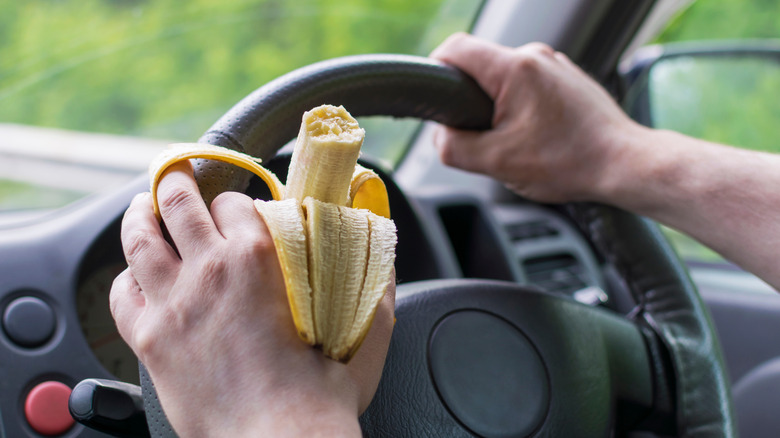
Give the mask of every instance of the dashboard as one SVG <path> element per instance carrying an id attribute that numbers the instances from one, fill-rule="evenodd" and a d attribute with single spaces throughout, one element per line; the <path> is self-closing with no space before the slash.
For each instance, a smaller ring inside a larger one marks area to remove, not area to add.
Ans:
<path id="1" fill-rule="evenodd" d="M 137 358 L 118 335 L 107 302 L 113 278 L 126 267 L 119 239 L 121 216 L 134 194 L 147 189 L 147 176 L 142 176 L 115 194 L 94 197 L 19 225 L 0 225 L 0 292 L 0 307 L 3 317 L 0 333 L 0 369 L 4 375 L 0 389 L 7 396 L 0 398 L 0 436 L 37 436 L 26 418 L 25 407 L 34 388 L 49 382 L 60 382 L 71 388 L 85 378 L 104 378 L 139 384 Z M 366 161 L 387 183 L 393 215 L 398 228 L 397 277 L 399 284 L 432 279 L 479 278 L 510 281 L 625 315 L 637 306 L 611 265 L 602 260 L 563 210 L 567 207 L 542 205 L 515 198 L 488 203 L 476 195 L 465 194 L 459 189 L 407 190 L 403 193 L 388 173 Z M 775 357 L 774 353 L 752 347 L 763 343 L 746 343 L 742 340 L 772 337 L 768 326 L 776 327 L 774 312 L 778 298 L 765 292 L 750 301 L 732 291 L 719 292 L 725 285 L 721 270 L 705 276 L 700 268 L 692 271 L 711 310 L 728 360 L 732 381 L 737 382 L 737 401 L 755 398 L 756 389 L 746 384 L 760 366 Z M 290 155 L 281 155 L 265 164 L 284 179 Z M 64 436 L 106 436 L 75 424 L 68 429 Z M 268 198 L 261 181 L 253 179 L 247 192 L 251 197 Z M 19 308 L 30 308 L 30 302 L 38 307 L 20 325 Z M 733 322 L 748 315 L 756 315 L 760 306 L 764 316 Z"/>
<path id="2" fill-rule="evenodd" d="M 87 199 L 22 226 L 0 228 L 0 247 L 16 249 L 0 253 L 0 303 L 4 316 L 0 342 L 3 375 L 2 392 L 13 396 L 0 398 L 3 421 L 0 436 L 34 435 L 23 411 L 32 389 L 42 383 L 54 381 L 72 387 L 84 378 L 107 378 L 138 384 L 138 367 L 136 357 L 118 335 L 109 311 L 108 296 L 114 277 L 125 268 L 119 236 L 122 213 L 134 194 L 146 190 L 146 176 L 140 177 L 117 194 Z M 474 196 L 445 191 L 405 195 L 381 169 L 373 166 L 387 182 L 393 215 L 398 227 L 397 274 L 399 283 L 441 278 L 484 278 L 510 281 L 533 286 L 556 294 L 567 295 L 592 305 L 613 305 L 607 294 L 609 283 L 602 274 L 601 264 L 574 225 L 554 208 L 523 202 L 489 205 Z M 39 316 L 19 326 L 15 303 L 31 298 L 50 311 L 53 328 L 33 342 L 24 341 L 25 334 L 39 331 L 43 321 Z M 283 178 L 289 155 L 281 155 L 266 164 Z M 254 179 L 246 193 L 254 197 L 268 197 L 262 184 Z M 90 436 L 93 432 L 74 424 L 67 435 Z"/>

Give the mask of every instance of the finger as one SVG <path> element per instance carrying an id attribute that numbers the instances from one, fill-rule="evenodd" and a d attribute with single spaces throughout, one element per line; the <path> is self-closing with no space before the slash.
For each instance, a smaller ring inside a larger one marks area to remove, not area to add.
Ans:
<path id="1" fill-rule="evenodd" d="M 240 239 L 248 241 L 254 241 L 268 236 L 268 232 L 265 224 L 254 206 L 253 200 L 247 196 L 236 192 L 225 192 L 216 197 L 211 205 L 211 214 L 214 222 L 220 234 L 227 239 Z"/>
<path id="2" fill-rule="evenodd" d="M 555 56 L 556 52 L 552 47 L 546 44 L 539 42 L 532 42 L 519 47 L 516 50 L 519 52 L 525 53 L 531 56 L 537 56 L 539 55 L 543 57 L 551 58 Z"/>
<path id="3" fill-rule="evenodd" d="M 480 86 L 494 99 L 498 96 L 503 81 L 506 76 L 508 64 L 511 59 L 512 50 L 504 46 L 463 33 L 456 33 L 448 38 L 431 53 L 431 57 L 452 65 L 462 70 L 467 74 L 475 79 Z"/>
<path id="4" fill-rule="evenodd" d="M 471 172 L 485 173 L 490 170 L 490 161 L 496 150 L 490 147 L 495 131 L 486 131 L 482 132 L 462 130 L 444 126 L 440 126 L 434 136 L 434 143 L 443 164 Z"/>
<path id="5" fill-rule="evenodd" d="M 131 345 L 132 334 L 132 330 L 136 322 L 145 308 L 145 298 L 139 285 L 128 268 L 121 273 L 115 279 L 112 285 L 109 297 L 110 310 L 115 322 L 120 335 L 128 345 Z"/>
<path id="6" fill-rule="evenodd" d="M 121 238 L 124 254 L 129 267 L 136 279 L 144 290 L 156 290 L 165 286 L 162 281 L 168 278 L 176 278 L 170 272 L 177 272 L 180 261 L 174 250 L 165 240 L 162 231 L 153 211 L 151 194 L 147 192 L 137 195 L 132 201 L 123 218 L 121 229 Z"/>
<path id="7" fill-rule="evenodd" d="M 394 314 L 396 286 L 394 280 L 389 286 L 377 309 L 372 325 L 358 351 L 348 365 L 361 390 L 359 404 L 359 412 L 362 413 L 368 406 L 372 399 L 380 380 L 395 322 Z"/>
<path id="8" fill-rule="evenodd" d="M 173 241 L 183 258 L 190 257 L 202 252 L 204 245 L 208 245 L 210 240 L 218 235 L 216 227 L 202 197 L 193 176 L 191 165 L 187 162 L 181 162 L 173 165 L 165 172 L 160 181 L 157 194 L 162 218 Z"/>

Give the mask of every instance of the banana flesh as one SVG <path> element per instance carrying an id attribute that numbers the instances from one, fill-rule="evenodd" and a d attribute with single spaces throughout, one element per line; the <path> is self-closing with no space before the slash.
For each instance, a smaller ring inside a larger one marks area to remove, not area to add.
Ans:
<path id="1" fill-rule="evenodd" d="M 302 202 L 306 197 L 312 197 L 323 202 L 346 206 L 349 197 L 350 185 L 365 134 L 363 129 L 359 128 L 356 120 L 349 115 L 343 107 L 320 106 L 304 114 L 300 130 L 296 142 L 288 174 L 285 197 L 297 199 Z"/>
<path id="2" fill-rule="evenodd" d="M 372 323 L 376 310 L 392 279 L 396 240 L 396 230 L 390 214 L 386 187 L 375 173 L 356 164 L 365 133 L 343 107 L 323 105 L 304 114 L 285 185 L 271 172 L 261 166 L 259 160 L 237 152 L 214 146 L 197 144 L 175 145 L 155 160 L 150 167 L 151 187 L 156 214 L 160 217 L 156 193 L 157 185 L 166 168 L 179 161 L 194 158 L 216 159 L 237 165 L 255 173 L 269 186 L 273 201 L 255 200 L 255 206 L 270 231 L 283 272 L 289 305 L 298 335 L 304 342 L 321 348 L 326 356 L 344 362 L 349 361 L 358 350 Z"/>
<path id="3" fill-rule="evenodd" d="M 271 234 L 283 274 L 289 304 L 294 323 L 300 338 L 311 345 L 316 344 L 312 303 L 313 296 L 312 290 L 308 282 L 300 281 L 299 276 L 308 271 L 308 247 L 301 205 L 294 200 L 289 200 L 266 202 L 255 200 L 255 207 L 263 218 Z"/>

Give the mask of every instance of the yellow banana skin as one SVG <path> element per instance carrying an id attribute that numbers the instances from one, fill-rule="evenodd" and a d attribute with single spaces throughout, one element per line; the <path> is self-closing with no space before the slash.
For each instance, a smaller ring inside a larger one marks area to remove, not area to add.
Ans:
<path id="1" fill-rule="evenodd" d="M 284 186 L 275 174 L 261 166 L 261 160 L 233 150 L 208 144 L 186 143 L 172 144 L 151 162 L 149 167 L 150 183 L 150 190 L 153 196 L 154 211 L 157 218 L 161 219 L 157 194 L 157 188 L 160 180 L 167 169 L 174 164 L 191 159 L 210 159 L 229 163 L 250 171 L 262 179 L 269 188 L 274 199 L 281 199 L 284 192 Z"/>
<path id="2" fill-rule="evenodd" d="M 287 185 L 282 184 L 274 174 L 260 165 L 260 160 L 238 152 L 216 146 L 199 144 L 174 144 L 150 164 L 150 183 L 156 216 L 160 217 L 157 196 L 157 186 L 166 169 L 177 162 L 195 158 L 203 158 L 227 162 L 253 172 L 267 184 L 273 197 L 271 201 L 255 200 L 256 209 L 266 223 L 273 239 L 284 277 L 290 309 L 298 335 L 304 342 L 321 348 L 326 356 L 347 363 L 358 350 L 372 323 L 376 310 L 392 279 L 395 255 L 396 229 L 390 217 L 389 200 L 384 183 L 374 172 L 356 164 L 364 132 L 344 108 L 323 105 L 305 113 L 291 162 Z"/>

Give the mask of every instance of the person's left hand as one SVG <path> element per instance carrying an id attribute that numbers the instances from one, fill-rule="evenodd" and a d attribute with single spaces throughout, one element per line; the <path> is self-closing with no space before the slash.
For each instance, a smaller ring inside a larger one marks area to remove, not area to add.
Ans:
<path id="1" fill-rule="evenodd" d="M 204 204 L 188 164 L 180 164 L 168 171 L 159 186 L 158 194 L 162 216 L 175 248 L 167 242 L 153 212 L 150 193 L 135 196 L 122 223 L 122 243 L 129 267 L 113 283 L 110 298 L 112 311 L 120 333 L 150 373 L 167 416 L 179 436 L 359 436 L 358 414 L 367 407 L 378 385 L 392 330 L 395 286 L 390 287 L 377 312 L 372 328 L 356 356 L 346 365 L 326 358 L 321 352 L 305 344 L 297 336 L 286 298 L 284 281 L 270 234 L 248 196 L 230 192 L 217 196 L 209 209 Z"/>

